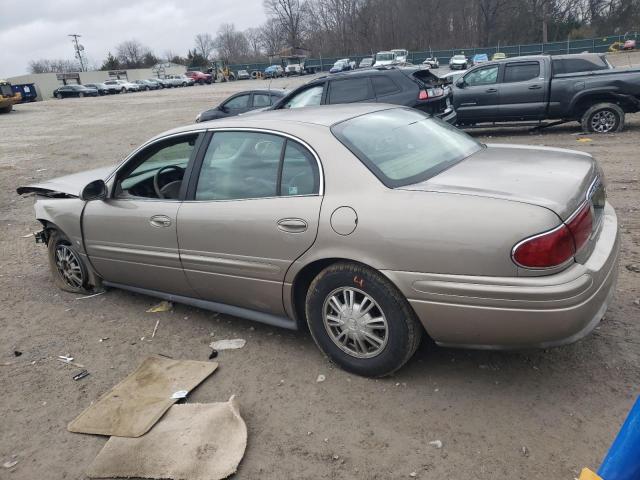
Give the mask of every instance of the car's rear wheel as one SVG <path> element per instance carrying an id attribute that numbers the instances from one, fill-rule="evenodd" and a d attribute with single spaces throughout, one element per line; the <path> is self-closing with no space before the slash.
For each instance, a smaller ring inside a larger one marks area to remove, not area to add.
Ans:
<path id="1" fill-rule="evenodd" d="M 330 359 L 344 369 L 356 374 L 371 377 L 378 377 L 391 374 L 407 362 L 419 345 L 422 333 L 422 328 L 408 302 L 390 281 L 371 268 L 355 263 L 341 262 L 328 267 L 318 274 L 309 287 L 306 298 L 306 316 L 310 331 L 317 345 Z"/>
<path id="2" fill-rule="evenodd" d="M 87 269 L 83 262 L 82 257 L 69 240 L 59 231 L 53 230 L 49 236 L 48 247 L 48 252 L 50 268 L 56 285 L 62 290 L 74 293 L 89 293 L 91 290 L 88 282 L 89 278 Z"/>
<path id="3" fill-rule="evenodd" d="M 589 108 L 583 115 L 581 119 L 581 124 L 583 132 L 602 133 L 609 133 L 621 131 L 624 128 L 625 114 L 621 107 L 613 103 L 599 103 Z"/>

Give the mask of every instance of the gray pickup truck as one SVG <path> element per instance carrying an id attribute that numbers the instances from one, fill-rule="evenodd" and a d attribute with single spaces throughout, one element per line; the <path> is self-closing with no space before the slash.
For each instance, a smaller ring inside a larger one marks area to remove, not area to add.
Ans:
<path id="1" fill-rule="evenodd" d="M 640 111 L 640 68 L 613 68 L 602 54 L 580 54 L 552 56 L 545 55 L 520 57 L 485 63 L 471 69 L 454 82 L 453 99 L 459 125 L 468 126 L 491 122 L 511 122 L 557 120 L 542 127 L 572 121 L 579 121 L 584 132 L 608 133 L 622 130 L 626 114 Z"/>

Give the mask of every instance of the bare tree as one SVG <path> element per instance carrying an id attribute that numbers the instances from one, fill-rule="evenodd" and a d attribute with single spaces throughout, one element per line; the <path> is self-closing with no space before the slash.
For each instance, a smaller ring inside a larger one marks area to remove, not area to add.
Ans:
<path id="1" fill-rule="evenodd" d="M 215 49 L 215 43 L 213 37 L 208 33 L 200 33 L 195 36 L 195 46 L 198 53 L 206 60 L 210 60 L 211 55 Z"/>
<path id="2" fill-rule="evenodd" d="M 263 56 L 262 48 L 263 44 L 262 39 L 262 33 L 260 28 L 249 28 L 244 31 L 244 35 L 248 43 L 250 51 L 250 55 L 253 59 L 257 59 Z"/>
<path id="3" fill-rule="evenodd" d="M 305 13 L 305 4 L 298 0 L 264 0 L 263 5 L 268 15 L 278 20 L 288 40 L 289 46 L 293 47 L 297 47 L 301 46 L 302 38 L 303 17 Z"/>
<path id="4" fill-rule="evenodd" d="M 78 64 L 74 61 L 63 59 L 41 59 L 39 60 L 33 60 L 29 62 L 29 68 L 30 72 L 35 74 L 42 73 L 63 73 L 78 72 L 80 69 Z"/>
<path id="5" fill-rule="evenodd" d="M 214 44 L 220 57 L 227 62 L 234 61 L 239 61 L 245 59 L 249 54 L 249 44 L 243 33 L 236 30 L 234 24 L 222 24 L 218 30 Z"/>
<path id="6" fill-rule="evenodd" d="M 121 43 L 116 47 L 117 57 L 121 64 L 126 68 L 141 68 L 144 64 L 145 56 L 147 56 L 151 53 L 150 49 L 136 40 L 129 40 Z"/>
<path id="7" fill-rule="evenodd" d="M 273 55 L 281 51 L 284 46 L 282 30 L 280 22 L 275 19 L 270 19 L 260 27 L 260 42 L 267 55 Z"/>

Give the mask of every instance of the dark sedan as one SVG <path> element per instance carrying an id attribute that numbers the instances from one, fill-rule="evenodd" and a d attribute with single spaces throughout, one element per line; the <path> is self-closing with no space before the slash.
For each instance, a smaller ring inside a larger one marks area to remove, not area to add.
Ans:
<path id="1" fill-rule="evenodd" d="M 57 88 L 53 93 L 54 97 L 60 99 L 70 97 L 98 96 L 99 94 L 97 89 L 93 88 L 89 88 L 85 86 L 81 85 L 67 85 Z"/>
<path id="2" fill-rule="evenodd" d="M 112 93 L 108 87 L 108 86 L 103 83 L 92 83 L 88 84 L 84 84 L 84 86 L 88 88 L 97 90 L 99 95 L 105 95 L 111 93 Z"/>
<path id="3" fill-rule="evenodd" d="M 281 89 L 252 90 L 240 92 L 228 98 L 218 106 L 200 113 L 196 118 L 196 122 L 208 121 L 238 115 L 253 110 L 267 108 L 273 105 L 283 98 L 287 92 Z"/>

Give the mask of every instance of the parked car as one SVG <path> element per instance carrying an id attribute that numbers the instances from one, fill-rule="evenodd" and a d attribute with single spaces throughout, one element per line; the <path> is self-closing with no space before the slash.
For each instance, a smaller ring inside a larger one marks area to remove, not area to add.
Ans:
<path id="1" fill-rule="evenodd" d="M 111 89 L 109 89 L 109 87 L 103 83 L 91 83 L 87 84 L 84 84 L 85 87 L 90 88 L 97 90 L 98 94 L 100 95 L 104 95 L 108 94 L 113 93 Z"/>
<path id="2" fill-rule="evenodd" d="M 247 70 L 238 70 L 236 77 L 239 80 L 247 80 L 251 79 L 251 76 Z"/>
<path id="3" fill-rule="evenodd" d="M 423 66 L 428 68 L 437 69 L 439 68 L 439 61 L 437 57 L 427 57 L 422 63 Z"/>
<path id="4" fill-rule="evenodd" d="M 283 77 L 284 75 L 284 71 L 281 65 L 271 65 L 264 70 L 264 78 L 274 78 Z"/>
<path id="5" fill-rule="evenodd" d="M 455 83 L 456 80 L 464 75 L 467 71 L 468 70 L 456 70 L 448 72 L 441 77 L 440 78 L 444 80 L 447 84 L 451 84 Z"/>
<path id="6" fill-rule="evenodd" d="M 37 101 L 38 93 L 36 87 L 34 83 L 27 83 L 25 84 L 11 84 L 10 86 L 14 94 L 19 94 L 21 97 L 20 103 L 28 103 Z M 2 103 L 2 94 L 0 94 L 0 103 Z M 2 109 L 0 106 L 0 112 Z"/>
<path id="7" fill-rule="evenodd" d="M 119 84 L 117 82 L 105 81 L 106 82 L 102 82 L 107 88 L 109 94 L 114 94 L 125 93 L 126 91 L 126 87 L 123 91 L 123 87 Z"/>
<path id="8" fill-rule="evenodd" d="M 602 171 L 591 155 L 582 152 L 517 145 L 484 145 L 460 131 L 412 108 L 365 104 L 313 108 L 235 117 L 171 130 L 145 143 L 120 164 L 17 188 L 19 194 L 35 193 L 35 217 L 44 227 L 34 238 L 47 246 L 51 273 L 58 288 L 75 293 L 92 293 L 106 285 L 291 329 L 307 325 L 317 346 L 340 367 L 362 376 L 390 375 L 411 358 L 425 332 L 439 345 L 480 348 L 542 348 L 574 342 L 590 333 L 604 316 L 615 289 L 620 238 L 615 210 L 607 201 Z"/>
<path id="9" fill-rule="evenodd" d="M 359 68 L 368 68 L 373 66 L 374 62 L 374 61 L 373 57 L 365 57 L 360 60 L 358 67 Z"/>
<path id="10" fill-rule="evenodd" d="M 60 99 L 72 97 L 79 97 L 98 96 L 98 90 L 81 85 L 65 85 L 59 87 L 53 91 L 53 97 Z"/>
<path id="11" fill-rule="evenodd" d="M 285 96 L 288 91 L 281 89 L 259 89 L 239 92 L 227 98 L 217 106 L 211 109 L 202 112 L 198 114 L 195 120 L 197 122 L 201 122 L 234 116 L 259 109 L 265 109 L 272 106 Z"/>
<path id="12" fill-rule="evenodd" d="M 148 91 L 151 90 L 155 90 L 159 88 L 159 86 L 156 82 L 152 82 L 148 80 L 143 79 L 141 80 L 136 80 L 132 83 L 134 83 L 140 86 L 140 90 L 144 90 Z"/>
<path id="13" fill-rule="evenodd" d="M 329 71 L 331 73 L 337 73 L 350 70 L 352 69 L 350 64 L 349 59 L 338 59 L 334 64 Z"/>
<path id="14" fill-rule="evenodd" d="M 200 85 L 207 84 L 212 84 L 212 75 L 208 73 L 204 73 L 200 71 L 187 71 L 186 76 L 193 79 L 195 83 Z"/>
<path id="15" fill-rule="evenodd" d="M 464 125 L 486 122 L 507 122 L 529 120 L 539 121 L 548 119 L 580 122 L 584 132 L 606 133 L 620 131 L 624 127 L 625 113 L 640 112 L 640 68 L 611 68 L 603 54 L 578 54 L 572 55 L 518 57 L 485 64 L 472 68 L 454 84 L 454 102 L 458 115 L 458 122 Z"/>
<path id="16" fill-rule="evenodd" d="M 375 66 L 393 65 L 398 63 L 396 53 L 392 51 L 384 51 L 378 52 L 375 56 L 375 63 L 374 61 Z"/>
<path id="17" fill-rule="evenodd" d="M 167 88 L 171 88 L 171 84 L 166 80 L 162 78 L 151 78 L 147 80 L 153 83 L 156 83 L 159 89 Z"/>
<path id="18" fill-rule="evenodd" d="M 636 40 L 632 39 L 625 40 L 621 50 L 634 50 L 636 47 Z"/>
<path id="19" fill-rule="evenodd" d="M 487 54 L 477 54 L 473 56 L 472 61 L 472 65 L 478 65 L 489 61 Z"/>
<path id="20" fill-rule="evenodd" d="M 184 87 L 189 86 L 194 84 L 194 80 L 184 75 L 165 75 L 165 81 L 172 87 Z"/>
<path id="21" fill-rule="evenodd" d="M 141 90 L 140 85 L 121 79 L 115 80 L 108 80 L 104 82 L 107 86 L 111 85 L 113 89 L 119 88 L 120 93 L 133 92 L 137 92 Z"/>
<path id="22" fill-rule="evenodd" d="M 407 63 L 408 61 L 408 57 L 409 53 L 407 50 L 403 49 L 393 49 L 392 52 L 396 54 L 396 62 L 399 63 Z"/>
<path id="23" fill-rule="evenodd" d="M 319 77 L 299 87 L 284 97 L 270 109 L 293 109 L 316 105 L 367 102 L 374 102 L 401 105 L 414 108 L 438 117 L 452 124 L 456 122 L 456 113 L 452 105 L 452 89 L 429 70 L 413 67 L 387 67 L 383 69 L 362 69 Z"/>
<path id="24" fill-rule="evenodd" d="M 469 62 L 468 58 L 464 55 L 454 55 L 449 61 L 449 68 L 452 70 L 457 69 L 466 70 L 469 66 Z"/>
<path id="25" fill-rule="evenodd" d="M 506 59 L 507 57 L 505 53 L 499 52 L 497 52 L 493 54 L 492 59 L 493 61 Z"/>

